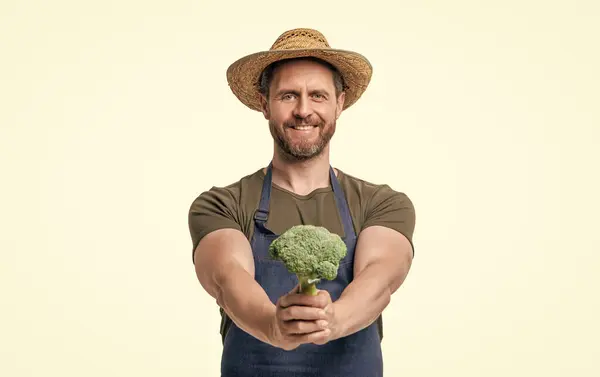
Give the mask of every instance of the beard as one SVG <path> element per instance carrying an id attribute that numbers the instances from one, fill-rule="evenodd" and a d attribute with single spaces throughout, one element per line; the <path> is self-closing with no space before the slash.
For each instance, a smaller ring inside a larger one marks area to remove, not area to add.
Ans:
<path id="1" fill-rule="evenodd" d="M 290 161 L 306 161 L 321 154 L 332 138 L 335 132 L 336 124 L 335 120 L 329 123 L 321 121 L 317 123 L 313 122 L 293 121 L 285 121 L 280 127 L 273 121 L 269 121 L 269 127 L 272 136 L 283 157 Z M 317 127 L 319 133 L 315 141 L 308 138 L 300 138 L 297 136 L 293 138 L 288 134 L 290 128 L 296 126 L 312 126 Z"/>

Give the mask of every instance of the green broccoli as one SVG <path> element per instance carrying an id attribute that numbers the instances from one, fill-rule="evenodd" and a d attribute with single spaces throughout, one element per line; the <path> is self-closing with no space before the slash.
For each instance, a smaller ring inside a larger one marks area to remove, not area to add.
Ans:
<path id="1" fill-rule="evenodd" d="M 285 265 L 289 272 L 296 274 L 300 284 L 300 292 L 304 294 L 313 295 L 317 294 L 316 284 L 322 279 L 332 280 L 336 278 L 338 271 L 340 260 L 346 256 L 347 249 L 345 244 L 339 235 L 330 232 L 324 227 L 309 225 L 296 225 L 287 230 L 271 243 L 269 251 L 271 259 L 282 261 Z"/>

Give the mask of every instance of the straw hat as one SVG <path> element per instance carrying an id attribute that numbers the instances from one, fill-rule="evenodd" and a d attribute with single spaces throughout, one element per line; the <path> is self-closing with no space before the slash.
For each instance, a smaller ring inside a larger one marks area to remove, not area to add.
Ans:
<path id="1" fill-rule="evenodd" d="M 313 57 L 321 59 L 331 64 L 338 69 L 344 79 L 345 89 L 345 99 L 344 110 L 356 102 L 367 88 L 372 76 L 372 67 L 369 61 L 363 56 L 356 52 L 331 48 L 324 36 L 317 30 L 305 28 L 299 28 L 287 31 L 280 35 L 269 50 L 256 53 L 243 57 L 232 64 L 227 70 L 227 80 L 230 87 L 237 98 L 248 107 L 257 111 L 261 110 L 258 94 L 260 75 L 265 68 L 272 63 L 284 59 L 303 57 Z"/>

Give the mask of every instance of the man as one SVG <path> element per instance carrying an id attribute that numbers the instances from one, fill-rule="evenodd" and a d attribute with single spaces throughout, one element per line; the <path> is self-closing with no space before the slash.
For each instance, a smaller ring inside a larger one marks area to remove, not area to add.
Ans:
<path id="1" fill-rule="evenodd" d="M 226 77 L 233 92 L 248 108 L 264 113 L 274 140 L 274 153 L 270 164 L 226 187 L 215 187 L 196 198 L 190 208 L 189 221 L 196 272 L 202 286 L 218 303 L 222 316 L 221 331 L 224 349 L 221 364 L 221 376 L 315 376 L 378 377 L 383 375 L 381 346 L 382 328 L 381 313 L 406 277 L 413 258 L 412 236 L 415 224 L 414 208 L 409 198 L 386 185 L 369 183 L 329 166 L 329 142 L 336 130 L 336 122 L 343 110 L 355 103 L 366 89 L 371 78 L 372 68 L 368 61 L 358 53 L 332 49 L 322 34 L 313 29 L 294 29 L 282 34 L 269 50 L 242 58 L 229 67 Z M 281 262 L 269 260 L 268 247 L 277 236 L 296 224 L 320 225 L 341 236 L 346 244 L 348 255 L 341 261 L 337 280 L 321 282 L 318 296 L 303 295 L 296 292 L 296 282 Z"/>

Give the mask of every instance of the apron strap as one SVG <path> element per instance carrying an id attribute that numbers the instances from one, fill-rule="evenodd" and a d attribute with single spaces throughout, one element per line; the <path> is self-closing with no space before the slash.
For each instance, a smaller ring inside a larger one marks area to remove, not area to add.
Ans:
<path id="1" fill-rule="evenodd" d="M 355 238 L 355 233 L 351 215 L 345 196 L 333 169 L 330 165 L 329 173 L 330 180 L 336 203 L 337 208 L 339 212 L 344 231 L 344 238 Z M 259 205 L 254 215 L 255 224 L 264 232 L 271 234 L 273 234 L 266 226 L 269 214 L 269 209 L 272 185 L 272 160 L 268 166 L 263 183 Z"/>
<path id="2" fill-rule="evenodd" d="M 330 167 L 330 178 L 334 195 L 339 213 L 343 224 L 345 238 L 355 238 L 355 232 L 351 215 L 345 196 L 337 178 L 334 171 L 332 167 Z"/>
<path id="3" fill-rule="evenodd" d="M 266 174 L 263 183 L 259 205 L 254 215 L 254 219 L 257 227 L 259 227 L 263 232 L 268 233 L 273 233 L 266 227 L 266 223 L 268 219 L 272 182 L 272 163 L 271 161 L 267 168 Z"/>

